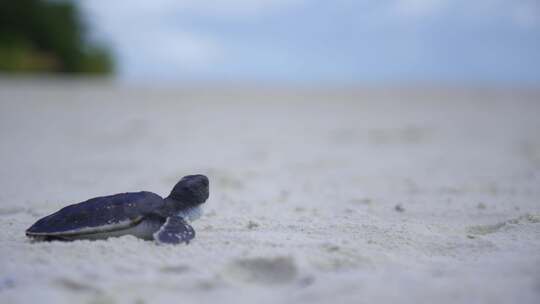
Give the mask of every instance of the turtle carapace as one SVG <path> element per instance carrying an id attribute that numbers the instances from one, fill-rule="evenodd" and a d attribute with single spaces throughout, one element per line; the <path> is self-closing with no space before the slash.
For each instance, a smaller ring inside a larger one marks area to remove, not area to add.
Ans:
<path id="1" fill-rule="evenodd" d="M 140 238 L 168 244 L 187 243 L 195 237 L 195 232 L 189 223 L 202 215 L 201 205 L 209 198 L 209 179 L 203 175 L 190 175 L 182 178 L 174 187 L 169 196 L 164 199 L 155 193 L 143 191 L 139 192 L 123 193 L 107 196 L 93 198 L 83 202 L 65 207 L 55 213 L 40 219 L 26 231 L 26 236 L 40 240 L 53 240 L 100 239 L 117 236 L 128 235 L 133 235 Z"/>

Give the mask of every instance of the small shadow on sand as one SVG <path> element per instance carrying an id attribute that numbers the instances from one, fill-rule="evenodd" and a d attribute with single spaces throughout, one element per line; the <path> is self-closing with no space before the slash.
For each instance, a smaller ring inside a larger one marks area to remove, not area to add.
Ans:
<path id="1" fill-rule="evenodd" d="M 469 226 L 467 229 L 467 232 L 474 235 L 485 235 L 498 232 L 504 230 L 512 228 L 512 226 L 524 224 L 535 224 L 540 223 L 540 214 L 526 214 L 517 218 L 511 219 L 501 222 L 493 224 Z"/>
<path id="2" fill-rule="evenodd" d="M 265 285 L 285 284 L 291 282 L 297 278 L 298 272 L 296 264 L 292 257 L 278 257 L 268 258 L 259 257 L 255 258 L 243 258 L 232 261 L 226 268 L 224 274 L 227 277 L 235 281 Z"/>

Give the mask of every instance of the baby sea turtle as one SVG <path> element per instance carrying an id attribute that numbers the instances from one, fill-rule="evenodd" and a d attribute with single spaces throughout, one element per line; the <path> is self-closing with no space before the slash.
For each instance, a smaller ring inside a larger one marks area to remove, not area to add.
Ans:
<path id="1" fill-rule="evenodd" d="M 209 198 L 209 179 L 203 175 L 190 175 L 182 178 L 174 187 L 169 196 L 164 199 L 155 193 L 143 191 L 139 192 L 125 193 L 93 198 L 83 202 L 65 207 L 54 213 L 39 220 L 26 231 L 26 236 L 41 240 L 100 239 L 117 236 L 130 235 L 149 240 L 154 239 L 157 243 L 176 244 L 183 242 L 187 243 L 195 237 L 195 230 L 187 223 L 198 218 L 202 215 L 201 205 Z"/>

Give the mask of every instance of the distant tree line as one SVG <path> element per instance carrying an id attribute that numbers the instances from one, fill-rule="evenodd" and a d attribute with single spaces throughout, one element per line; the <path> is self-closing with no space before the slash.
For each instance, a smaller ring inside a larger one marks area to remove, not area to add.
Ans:
<path id="1" fill-rule="evenodd" d="M 87 73 L 98 74 L 107 74 L 113 72 L 113 63 L 111 55 L 106 48 L 90 43 L 86 36 L 86 30 L 74 2 L 60 1 L 22 0 L 0 0 L 0 72 L 16 72 L 20 71 L 35 72 Z"/>

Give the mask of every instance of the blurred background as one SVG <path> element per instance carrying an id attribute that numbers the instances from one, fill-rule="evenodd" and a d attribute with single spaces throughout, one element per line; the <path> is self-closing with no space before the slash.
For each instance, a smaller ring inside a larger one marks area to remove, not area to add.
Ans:
<path id="1" fill-rule="evenodd" d="M 540 83 L 540 2 L 533 0 L 392 0 L 376 1 L 234 0 L 200 1 L 188 0 L 126 1 L 76 1 L 2 0 L 0 14 L 0 69 L 5 73 L 21 73 L 48 72 L 106 74 L 125 82 L 163 83 L 224 82 L 315 85 L 326 84 L 395 84 L 520 85 L 535 86 Z"/>

